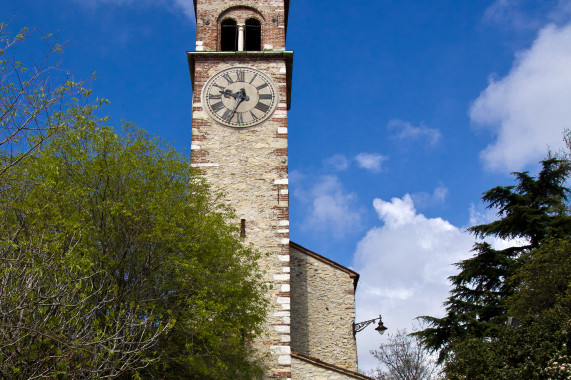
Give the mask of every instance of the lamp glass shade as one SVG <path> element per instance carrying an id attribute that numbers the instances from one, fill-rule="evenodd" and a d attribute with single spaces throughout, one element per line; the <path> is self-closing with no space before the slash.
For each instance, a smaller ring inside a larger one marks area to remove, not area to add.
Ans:
<path id="1" fill-rule="evenodd" d="M 374 329 L 381 335 L 383 335 L 387 329 L 382 322 L 383 321 L 379 319 L 379 322 L 378 326 Z"/>

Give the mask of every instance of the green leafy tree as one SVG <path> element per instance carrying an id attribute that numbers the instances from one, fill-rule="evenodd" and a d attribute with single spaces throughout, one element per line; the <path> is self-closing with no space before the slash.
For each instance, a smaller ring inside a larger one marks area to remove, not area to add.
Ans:
<path id="1" fill-rule="evenodd" d="M 235 228 L 226 222 L 234 216 L 210 194 L 207 185 L 192 170 L 187 160 L 161 141 L 127 125 L 124 134 L 118 135 L 110 128 L 102 127 L 84 110 L 74 115 L 77 123 L 72 129 L 12 168 L 11 184 L 0 193 L 0 378 L 51 378 L 74 379 L 121 378 L 248 379 L 261 377 L 262 369 L 247 338 L 258 333 L 265 314 L 264 288 L 256 262 L 258 255 L 243 244 Z"/>
<path id="2" fill-rule="evenodd" d="M 430 327 L 416 333 L 427 348 L 440 352 L 439 361 L 443 361 L 454 347 L 455 342 L 460 342 L 471 339 L 495 339 L 504 328 L 508 315 L 507 299 L 514 294 L 518 286 L 517 282 L 511 280 L 521 261 L 522 254 L 538 248 L 547 240 L 565 237 L 571 235 L 571 218 L 567 213 L 567 197 L 569 191 L 564 185 L 571 172 L 569 161 L 551 158 L 542 162 L 542 169 L 537 177 L 530 176 L 528 172 L 514 173 L 518 185 L 496 187 L 486 192 L 483 197 L 489 208 L 497 209 L 500 219 L 491 223 L 470 227 L 470 231 L 480 238 L 493 237 L 508 239 L 520 238 L 528 242 L 524 245 L 495 251 L 488 243 L 476 243 L 474 250 L 474 256 L 456 264 L 459 274 L 450 277 L 452 284 L 451 295 L 445 303 L 447 314 L 444 318 L 421 317 Z"/>
<path id="3" fill-rule="evenodd" d="M 0 183 L 12 167 L 35 151 L 46 141 L 74 126 L 78 112 L 67 112 L 68 109 L 80 110 L 86 106 L 86 100 L 90 92 L 83 87 L 85 82 L 77 81 L 61 67 L 64 44 L 60 43 L 57 38 L 51 35 L 42 35 L 38 32 L 25 28 L 14 34 L 10 33 L 6 24 L 0 23 Z M 26 44 L 30 44 L 38 36 L 43 44 L 42 53 L 28 57 L 21 56 L 21 51 L 39 51 L 35 49 L 26 49 Z"/>
<path id="4" fill-rule="evenodd" d="M 524 322 L 528 318 L 533 318 L 545 311 L 557 307 L 571 313 L 571 236 L 564 239 L 551 239 L 545 242 L 542 246 L 523 255 L 520 260 L 521 263 L 511 280 L 517 286 L 517 290 L 508 299 L 509 314 Z"/>
<path id="5" fill-rule="evenodd" d="M 468 379 L 497 380 L 510 380 L 515 379 L 538 380 L 548 379 L 559 380 L 571 378 L 571 353 L 569 349 L 571 342 L 571 322 L 569 311 L 558 307 L 544 311 L 536 316 L 530 317 L 514 326 L 505 326 L 496 332 L 496 337 L 492 339 L 472 337 L 452 342 L 453 349 L 450 355 L 444 362 L 444 370 L 447 379 L 453 380 Z"/>

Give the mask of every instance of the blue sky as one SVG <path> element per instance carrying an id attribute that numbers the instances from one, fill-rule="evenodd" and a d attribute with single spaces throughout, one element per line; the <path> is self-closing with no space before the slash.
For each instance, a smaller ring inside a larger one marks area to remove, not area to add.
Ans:
<path id="1" fill-rule="evenodd" d="M 357 296 L 357 320 L 370 319 L 381 313 L 389 331 L 413 327 L 415 316 L 442 314 L 441 304 L 448 292 L 446 277 L 455 272 L 450 264 L 469 256 L 474 239 L 465 233 L 466 227 L 492 219 L 479 200 L 482 192 L 494 186 L 511 183 L 511 170 L 534 170 L 549 148 L 555 151 L 562 146 L 562 130 L 571 127 L 571 0 L 395 1 L 293 0 L 290 7 L 287 48 L 294 51 L 292 103 L 288 121 L 289 129 L 291 240 L 362 273 Z M 60 41 L 69 41 L 62 67 L 82 79 L 97 71 L 97 78 L 91 85 L 96 96 L 112 101 L 103 111 L 117 126 L 123 118 L 171 142 L 188 156 L 191 131 L 191 86 L 185 52 L 194 49 L 195 26 L 191 0 L 2 0 L 0 13 L 13 32 L 23 26 L 37 27 L 42 33 L 58 33 Z M 358 335 L 360 366 L 365 370 L 375 365 L 368 351 L 381 341 L 371 327 Z M 42 54 L 42 47 L 36 44 L 34 51 L 20 51 L 25 56 Z"/>

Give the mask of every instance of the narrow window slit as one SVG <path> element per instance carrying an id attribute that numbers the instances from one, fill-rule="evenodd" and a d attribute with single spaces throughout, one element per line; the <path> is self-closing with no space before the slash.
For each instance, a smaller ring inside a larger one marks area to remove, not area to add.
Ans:
<path id="1" fill-rule="evenodd" d="M 241 237 L 245 237 L 246 235 L 246 229 L 245 224 L 246 226 L 246 221 L 245 219 L 241 219 L 240 231 L 240 235 Z"/>

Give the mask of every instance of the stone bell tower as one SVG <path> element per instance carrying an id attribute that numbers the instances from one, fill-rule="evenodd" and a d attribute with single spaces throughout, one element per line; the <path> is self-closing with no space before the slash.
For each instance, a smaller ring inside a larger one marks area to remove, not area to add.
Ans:
<path id="1" fill-rule="evenodd" d="M 289 240 L 288 149 L 288 133 L 287 114 L 290 104 L 293 52 L 285 50 L 289 0 L 194 0 L 197 28 L 196 52 L 187 52 L 193 89 L 191 165 L 202 169 L 202 173 L 213 188 L 224 192 L 225 202 L 235 210 L 242 235 L 259 251 L 266 254 L 259 261 L 269 288 L 267 296 L 270 306 L 263 334 L 253 342 L 262 354 L 268 354 L 266 378 L 279 379 L 350 379 L 373 380 L 357 372 L 357 357 L 354 324 L 354 295 L 359 275 L 353 271 Z"/>
<path id="2" fill-rule="evenodd" d="M 247 243 L 252 243 L 258 251 L 269 254 L 261 259 L 260 266 L 265 271 L 270 305 L 264 334 L 255 343 L 263 354 L 269 353 L 267 378 L 291 378 L 290 279 L 287 113 L 290 105 L 291 75 L 293 53 L 285 50 L 289 0 L 194 0 L 197 28 L 196 52 L 187 52 L 193 87 L 191 165 L 201 169 L 208 182 L 216 189 L 224 192 L 226 201 L 235 211 Z"/>

